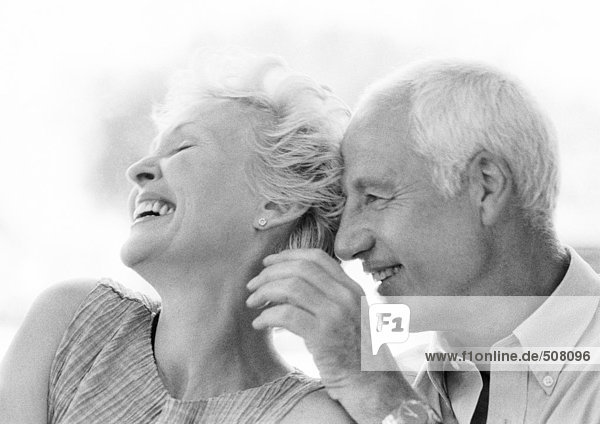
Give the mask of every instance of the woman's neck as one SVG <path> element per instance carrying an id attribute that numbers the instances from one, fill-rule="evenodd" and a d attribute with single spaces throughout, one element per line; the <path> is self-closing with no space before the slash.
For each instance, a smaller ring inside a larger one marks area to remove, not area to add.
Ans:
<path id="1" fill-rule="evenodd" d="M 164 268 L 152 274 L 144 273 L 158 278 L 148 278 L 162 298 L 162 308 L 156 329 L 154 351 L 161 378 L 170 394 L 176 398 L 189 400 L 205 398 L 255 387 L 282 376 L 288 371 L 272 348 L 268 332 L 254 330 L 250 324 L 257 314 L 245 306 L 247 295 L 245 283 L 258 273 L 260 266 L 240 267 L 227 267 L 222 266 L 201 267 L 195 266 L 193 270 L 187 268 L 184 275 L 173 267 L 169 270 Z M 169 281 L 164 280 L 170 274 Z"/>

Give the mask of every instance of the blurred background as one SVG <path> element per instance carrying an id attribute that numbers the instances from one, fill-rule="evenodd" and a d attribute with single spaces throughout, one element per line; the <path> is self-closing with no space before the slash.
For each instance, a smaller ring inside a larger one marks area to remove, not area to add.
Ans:
<path id="1" fill-rule="evenodd" d="M 80 276 L 109 276 L 139 290 L 151 290 L 137 275 L 120 264 L 119 249 L 128 232 L 126 167 L 145 153 L 154 134 L 149 116 L 153 105 L 164 95 L 166 80 L 172 71 L 185 65 L 193 51 L 202 47 L 217 48 L 240 47 L 256 53 L 273 53 L 283 56 L 293 67 L 328 85 L 352 107 L 366 85 L 406 62 L 432 57 L 456 57 L 486 61 L 518 76 L 536 96 L 556 126 L 560 142 L 562 183 L 556 220 L 561 240 L 574 247 L 600 271 L 600 72 L 598 11 L 592 1 L 563 2 L 507 0 L 500 2 L 468 1 L 295 1 L 191 1 L 105 0 L 101 2 L 3 0 L 0 4 L 0 179 L 0 358 L 34 298 L 51 283 Z M 315 370 L 297 338 L 279 331 L 277 344 L 289 361 L 313 374 Z M 359 267 L 350 265 L 349 272 L 369 286 Z"/>

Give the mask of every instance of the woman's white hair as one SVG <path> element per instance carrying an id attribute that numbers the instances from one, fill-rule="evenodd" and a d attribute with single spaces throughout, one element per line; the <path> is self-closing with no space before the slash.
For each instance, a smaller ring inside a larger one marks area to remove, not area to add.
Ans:
<path id="1" fill-rule="evenodd" d="M 173 79 L 164 104 L 156 109 L 154 117 L 159 129 L 167 127 L 183 114 L 209 99 L 222 99 L 239 102 L 258 111 L 254 124 L 254 158 L 246 165 L 250 181 L 260 195 L 278 205 L 302 205 L 309 209 L 299 220 L 286 245 L 280 248 L 321 248 L 333 257 L 334 240 L 344 202 L 341 186 L 342 165 L 339 146 L 350 117 L 349 108 L 327 88 L 304 75 L 294 71 L 279 57 L 269 56 L 260 57 L 247 54 L 228 54 L 203 52 L 197 56 L 190 67 L 177 73 Z"/>
<path id="2" fill-rule="evenodd" d="M 514 181 L 514 188 L 520 201 L 520 207 L 534 229 L 545 232 L 552 229 L 552 216 L 558 191 L 558 158 L 556 137 L 552 126 L 532 98 L 515 80 L 488 66 L 457 61 L 432 61 L 421 63 L 405 68 L 374 85 L 366 92 L 361 101 L 363 113 L 394 109 L 401 102 L 407 102 L 409 110 L 409 134 L 414 144 L 414 150 L 429 163 L 433 182 L 444 196 L 451 197 L 458 193 L 462 186 L 464 173 L 470 160 L 481 151 L 486 150 L 504 159 L 510 168 Z"/>

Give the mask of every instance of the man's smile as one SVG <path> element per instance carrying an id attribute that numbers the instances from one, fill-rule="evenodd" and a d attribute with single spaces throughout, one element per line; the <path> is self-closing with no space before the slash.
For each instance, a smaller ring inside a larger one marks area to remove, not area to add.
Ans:
<path id="1" fill-rule="evenodd" d="M 401 264 L 394 264 L 396 265 L 381 267 L 371 267 L 366 265 L 363 267 L 365 272 L 371 274 L 373 280 L 378 281 L 382 281 L 387 278 L 397 274 L 401 270 L 402 266 Z"/>

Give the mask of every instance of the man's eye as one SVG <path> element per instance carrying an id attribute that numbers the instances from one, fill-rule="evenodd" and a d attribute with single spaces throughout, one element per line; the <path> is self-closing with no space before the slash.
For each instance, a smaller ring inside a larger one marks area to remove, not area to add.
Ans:
<path id="1" fill-rule="evenodd" d="M 365 194 L 365 203 L 368 204 L 372 203 L 378 200 L 381 200 L 381 198 L 377 196 L 371 194 L 367 194 L 366 196 Z"/>

